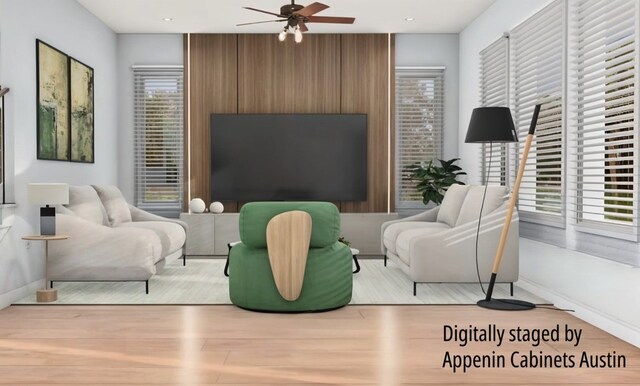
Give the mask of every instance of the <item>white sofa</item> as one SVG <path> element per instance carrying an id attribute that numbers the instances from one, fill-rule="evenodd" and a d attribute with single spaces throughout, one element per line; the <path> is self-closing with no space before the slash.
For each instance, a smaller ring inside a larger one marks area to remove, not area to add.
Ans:
<path id="1" fill-rule="evenodd" d="M 397 264 L 412 280 L 415 296 L 417 283 L 473 283 L 478 281 L 475 259 L 476 234 L 484 186 L 453 185 L 447 191 L 441 205 L 414 216 L 387 222 L 382 225 L 382 252 L 385 257 L 384 264 L 387 265 L 387 258 Z M 490 280 L 493 262 L 505 220 L 508 204 L 509 192 L 507 188 L 498 186 L 489 186 L 487 192 L 478 241 L 478 260 L 480 276 L 484 283 Z M 510 283 L 513 292 L 513 282 L 518 281 L 519 269 L 519 223 L 517 210 L 514 211 L 503 257 L 496 282 Z"/>
<path id="2" fill-rule="evenodd" d="M 144 211 L 127 204 L 120 191 L 114 186 L 87 186 L 69 186 L 69 205 L 57 208 L 56 223 L 57 233 L 69 235 L 70 239 L 50 244 L 48 268 L 47 276 L 52 283 L 58 281 L 145 281 L 148 294 L 148 279 L 158 271 L 166 263 L 184 256 L 184 249 L 186 237 L 186 224 L 182 221 L 164 218 Z"/>

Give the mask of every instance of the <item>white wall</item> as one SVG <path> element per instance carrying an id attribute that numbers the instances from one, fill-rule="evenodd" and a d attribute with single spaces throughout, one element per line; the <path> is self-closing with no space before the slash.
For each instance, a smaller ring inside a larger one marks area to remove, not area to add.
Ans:
<path id="1" fill-rule="evenodd" d="M 462 31 L 459 36 L 459 53 L 460 67 L 459 80 L 460 84 L 459 115 L 459 125 L 458 130 L 459 146 L 458 150 L 461 158 L 461 165 L 468 174 L 468 182 L 476 184 L 480 182 L 480 168 L 478 164 L 481 146 L 477 144 L 465 144 L 464 140 L 473 108 L 478 107 L 480 96 L 479 89 L 480 81 L 479 70 L 480 66 L 479 53 L 490 44 L 551 2 L 551 0 L 529 0 L 525 1 L 507 0 L 498 0 Z"/>
<path id="2" fill-rule="evenodd" d="M 396 34 L 396 66 L 445 66 L 445 105 L 443 147 L 443 159 L 458 157 L 458 127 L 459 73 L 459 56 L 458 45 L 459 41 L 458 34 Z"/>
<path id="3" fill-rule="evenodd" d="M 70 184 L 112 184 L 117 182 L 117 159 L 116 34 L 83 7 L 74 0 L 0 0 L 2 32 L 0 36 L 1 55 L 0 60 L 0 84 L 12 88 L 5 100 L 5 122 L 8 176 L 15 172 L 15 178 L 8 178 L 7 199 L 17 203 L 14 225 L 8 234 L 0 244 L 0 308 L 24 295 L 28 285 L 39 285 L 44 275 L 43 246 L 35 242 L 29 250 L 19 237 L 38 232 L 38 208 L 29 205 L 26 199 L 26 190 L 28 182 L 66 182 Z M 36 76 L 35 43 L 36 37 L 93 67 L 95 79 L 95 164 L 89 164 L 36 160 Z"/>
<path id="4" fill-rule="evenodd" d="M 128 202 L 134 203 L 134 134 L 133 97 L 134 93 L 132 65 L 183 65 L 183 35 L 179 34 L 119 34 L 117 38 L 118 46 L 118 70 L 118 147 L 119 151 L 118 170 L 118 185 Z"/>

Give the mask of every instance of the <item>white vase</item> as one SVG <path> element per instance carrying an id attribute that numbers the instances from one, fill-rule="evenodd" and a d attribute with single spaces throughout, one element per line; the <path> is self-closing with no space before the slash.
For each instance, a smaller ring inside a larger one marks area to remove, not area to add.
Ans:
<path id="1" fill-rule="evenodd" d="M 205 203 L 202 199 L 198 198 L 195 198 L 191 200 L 189 204 L 189 208 L 191 213 L 202 213 L 204 212 L 206 208 L 206 204 Z"/>
<path id="2" fill-rule="evenodd" d="M 210 209 L 210 213 L 213 213 L 218 214 L 223 213 L 224 209 L 224 207 L 222 203 L 217 201 L 213 202 L 212 202 L 209 209 Z"/>

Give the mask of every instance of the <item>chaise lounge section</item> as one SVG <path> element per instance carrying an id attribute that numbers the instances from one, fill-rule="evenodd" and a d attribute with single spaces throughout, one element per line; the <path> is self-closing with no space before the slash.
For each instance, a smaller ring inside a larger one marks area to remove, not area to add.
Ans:
<path id="1" fill-rule="evenodd" d="M 146 290 L 148 294 L 148 280 L 167 263 L 184 256 L 184 248 L 186 237 L 186 224 L 182 221 L 164 218 L 139 209 L 127 204 L 120 191 L 114 186 L 69 186 L 69 205 L 57 208 L 56 225 L 59 233 L 70 235 L 68 240 L 52 243 L 50 250 L 47 276 L 51 282 L 62 281 L 142 281 L 146 283 Z"/>

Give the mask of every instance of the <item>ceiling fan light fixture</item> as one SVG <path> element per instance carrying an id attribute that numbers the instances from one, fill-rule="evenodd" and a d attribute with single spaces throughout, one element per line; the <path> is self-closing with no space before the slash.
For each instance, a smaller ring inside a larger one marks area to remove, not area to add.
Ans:
<path id="1" fill-rule="evenodd" d="M 302 32 L 298 26 L 295 29 L 294 36 L 295 34 L 295 42 L 297 43 L 301 43 L 303 39 L 303 35 Z"/>
<path id="2" fill-rule="evenodd" d="M 278 38 L 280 42 L 284 42 L 285 41 L 287 36 L 287 32 L 286 29 L 285 29 L 278 34 Z"/>

